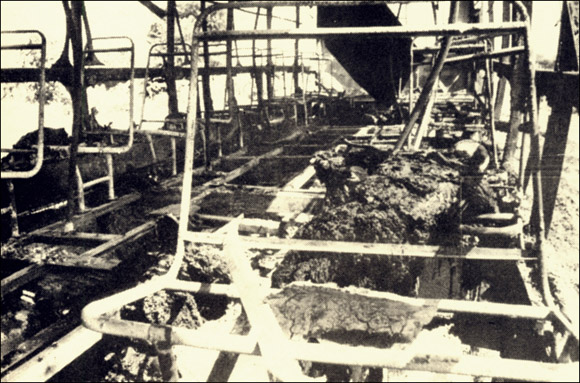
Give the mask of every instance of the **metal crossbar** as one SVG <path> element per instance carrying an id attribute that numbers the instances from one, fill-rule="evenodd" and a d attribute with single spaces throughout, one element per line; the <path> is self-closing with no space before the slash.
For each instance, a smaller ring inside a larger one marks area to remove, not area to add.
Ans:
<path id="1" fill-rule="evenodd" d="M 196 106 L 199 45 L 201 40 L 276 38 L 305 38 L 348 35 L 397 36 L 485 34 L 523 32 L 529 35 L 529 19 L 525 16 L 525 22 L 485 25 L 461 24 L 423 29 L 411 29 L 403 27 L 357 28 L 332 28 L 311 30 L 279 31 L 231 31 L 200 34 L 201 24 L 206 17 L 217 10 L 231 8 L 315 5 L 310 1 L 282 1 L 277 2 L 252 2 L 217 4 L 204 11 L 197 20 L 193 34 L 190 84 L 186 131 L 186 148 L 176 256 L 168 272 L 141 285 L 87 305 L 82 312 L 83 323 L 92 330 L 117 336 L 145 339 L 155 344 L 183 345 L 266 357 L 268 370 L 276 377 L 275 350 L 265 346 L 259 332 L 267 329 L 258 327 L 265 321 L 253 314 L 249 316 L 253 331 L 248 336 L 222 335 L 216 337 L 214 333 L 203 330 L 190 330 L 173 326 L 148 324 L 120 319 L 113 313 L 125 305 L 165 289 L 240 297 L 243 304 L 261 305 L 250 309 L 264 310 L 264 306 L 249 297 L 246 284 L 253 284 L 253 280 L 241 280 L 234 274 L 234 285 L 204 284 L 176 280 L 184 261 L 186 242 L 222 244 L 227 259 L 238 262 L 244 248 L 289 248 L 308 251 L 345 252 L 337 242 L 286 240 L 275 238 L 238 237 L 238 219 L 229 224 L 229 234 L 202 234 L 188 231 L 188 222 L 191 200 L 197 104 Z M 438 372 L 529 380 L 543 380 L 578 379 L 578 363 L 562 364 L 471 356 L 453 356 L 407 350 L 402 358 L 401 351 L 327 344 L 323 345 L 299 343 L 276 337 L 276 349 L 284 350 L 287 360 L 307 360 L 325 363 L 372 366 L 390 368 L 434 371 Z M 543 307 L 445 300 L 438 303 L 439 310 L 484 315 L 493 315 L 540 320 L 546 320 L 556 313 L 553 306 Z M 357 252 L 387 254 L 393 256 L 425 256 L 438 257 L 446 255 L 468 258 L 469 253 L 443 254 L 441 249 L 421 246 L 348 243 L 350 253 L 355 245 Z M 387 293 L 376 293 L 388 299 L 403 300 L 412 304 L 425 304 L 426 300 L 400 297 Z M 356 5 L 369 2 L 351 1 L 320 1 L 316 5 Z M 510 260 L 525 259 L 526 252 L 514 249 L 514 257 L 504 257 Z M 484 255 L 489 249 L 472 250 L 480 253 L 478 259 L 493 259 Z M 271 315 L 267 309 L 264 314 Z"/>

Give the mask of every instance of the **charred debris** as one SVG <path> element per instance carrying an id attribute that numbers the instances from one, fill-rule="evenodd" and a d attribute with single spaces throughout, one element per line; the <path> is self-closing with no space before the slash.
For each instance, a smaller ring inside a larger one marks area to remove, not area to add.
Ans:
<path id="1" fill-rule="evenodd" d="M 556 70 L 539 70 L 532 51 L 532 2 L 422 2 L 435 19 L 433 26 L 411 27 L 406 2 L 317 1 L 203 2 L 185 6 L 169 0 L 165 9 L 150 1 L 139 2 L 161 20 L 167 36 L 150 47 L 145 68 L 135 64 L 135 44 L 129 37 L 101 40 L 91 34 L 85 3 L 63 1 L 67 38 L 59 60 L 48 67 L 46 38 L 40 31 L 3 31 L 2 50 L 38 52 L 37 68 L 2 68 L 2 83 L 33 82 L 37 91 L 38 129 L 21 137 L 2 159 L 2 381 L 65 381 L 290 380 L 295 381 L 536 380 L 578 379 L 578 324 L 549 281 L 549 236 L 557 192 L 551 180 L 560 180 L 571 116 L 578 105 L 578 2 L 563 2 Z M 46 89 L 54 80 L 65 85 L 72 101 L 72 130 L 45 127 Z M 106 112 L 90 104 L 87 89 L 105 82 L 109 93 L 121 85 L 128 121 L 107 123 Z M 543 129 L 538 119 L 538 96 L 546 96 L 554 114 Z M 147 117 L 157 93 L 167 94 L 165 117 Z M 108 53 L 123 53 L 126 66 L 113 69 L 102 62 Z M 238 30 L 234 21 L 242 17 L 254 17 L 254 29 Z M 418 46 L 424 36 L 434 37 L 432 46 Z M 315 53 L 306 52 L 312 40 L 321 42 Z M 275 29 L 276 20 L 296 28 Z M 316 28 L 303 28 L 311 14 Z M 286 51 L 272 47 L 284 38 Z M 244 103 L 240 89 L 250 90 Z M 215 95 L 225 94 L 222 107 Z M 503 13 L 493 17 L 499 3 Z M 226 86 L 218 90 L 216 77 Z"/>

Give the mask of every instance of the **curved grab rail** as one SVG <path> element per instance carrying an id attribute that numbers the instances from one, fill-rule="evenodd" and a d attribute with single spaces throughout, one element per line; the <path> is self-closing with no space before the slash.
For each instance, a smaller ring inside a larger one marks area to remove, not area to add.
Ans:
<path id="1" fill-rule="evenodd" d="M 41 41 L 40 44 L 24 44 L 1 46 L 0 50 L 17 50 L 28 49 L 41 51 L 40 66 L 38 98 L 39 105 L 38 128 L 38 135 L 36 151 L 32 150 L 25 152 L 36 152 L 36 162 L 32 169 L 25 171 L 2 171 L 0 179 L 19 179 L 30 178 L 36 175 L 40 170 L 42 166 L 44 158 L 44 117 L 45 95 L 46 71 L 45 67 L 46 61 L 46 39 L 42 32 L 35 30 L 16 30 L 14 31 L 2 31 L 1 34 L 26 34 L 30 33 L 39 35 Z M 14 153 L 17 152 L 22 152 L 22 149 L 8 149 L 2 148 L 2 152 Z"/>

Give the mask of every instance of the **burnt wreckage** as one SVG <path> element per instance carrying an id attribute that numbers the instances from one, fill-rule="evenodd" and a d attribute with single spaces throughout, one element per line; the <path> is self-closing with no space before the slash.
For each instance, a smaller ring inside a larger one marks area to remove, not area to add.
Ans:
<path id="1" fill-rule="evenodd" d="M 421 379 L 578 380 L 578 323 L 562 299 L 554 300 L 554 281 L 548 278 L 550 243 L 559 180 L 562 176 L 570 122 L 578 102 L 578 1 L 563 1 L 555 68 L 538 70 L 531 39 L 533 2 L 433 2 L 333 1 L 297 1 L 201 2 L 190 7 L 168 0 L 166 10 L 149 1 L 138 2 L 166 24 L 166 40 L 149 46 L 145 68 L 138 66 L 136 43 L 130 37 L 92 37 L 84 1 L 64 2 L 67 38 L 60 59 L 47 68 L 47 40 L 39 30 L 2 31 L 2 51 L 38 52 L 35 68 L 2 68 L 2 83 L 34 83 L 38 108 L 38 129 L 22 137 L 2 158 L 2 381 L 88 381 L 267 380 L 392 381 Z M 65 86 L 72 102 L 72 132 L 45 127 L 48 87 L 56 81 Z M 121 122 L 105 123 L 107 113 L 90 104 L 89 88 L 105 83 L 109 93 L 122 86 L 126 114 Z M 413 25 L 412 7 L 421 5 L 434 15 L 433 25 Z M 538 118 L 540 95 L 553 107 L 544 133 Z M 159 92 L 168 106 L 163 119 L 150 112 Z M 235 29 L 235 17 L 255 17 L 253 29 Z M 110 67 L 105 58 L 112 54 L 123 58 L 124 67 Z M 509 92 L 509 121 L 501 120 L 502 110 Z M 503 9 L 502 22 L 494 21 L 494 8 Z M 294 29 L 273 29 L 275 20 Z M 316 52 L 307 52 L 308 42 L 317 41 Z M 188 31 L 184 25 L 189 14 L 195 21 Z M 286 46 L 277 52 L 273 45 L 280 39 Z M 186 89 L 187 97 L 179 102 L 180 89 Z M 223 111 L 216 95 L 224 93 Z M 428 36 L 431 46 L 417 45 Z"/>

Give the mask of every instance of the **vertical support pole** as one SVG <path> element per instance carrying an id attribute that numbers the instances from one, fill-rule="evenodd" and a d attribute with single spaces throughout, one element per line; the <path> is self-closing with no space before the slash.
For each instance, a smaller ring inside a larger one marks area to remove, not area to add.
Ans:
<path id="1" fill-rule="evenodd" d="M 185 236 L 188 227 L 191 204 L 191 196 L 193 177 L 193 166 L 197 120 L 195 117 L 197 113 L 197 104 L 196 102 L 198 89 L 197 85 L 199 52 L 199 40 L 195 37 L 199 30 L 199 25 L 195 24 L 191 47 L 191 69 L 189 85 L 186 127 L 185 152 L 183 175 L 183 181 L 181 191 L 181 200 L 179 222 L 177 243 L 174 261 L 170 269 L 166 274 L 168 278 L 177 278 L 178 273 L 185 254 Z"/>
<path id="2" fill-rule="evenodd" d="M 273 74 L 272 51 L 272 40 L 267 38 L 267 70 L 266 74 L 267 82 L 267 91 L 268 103 L 274 98 L 273 79 Z M 272 7 L 266 8 L 267 28 L 269 31 L 272 27 L 272 18 L 273 12 Z"/>
<path id="3" fill-rule="evenodd" d="M 202 76 L 202 85 L 204 106 L 205 128 L 204 154 L 206 152 L 205 158 L 206 162 L 205 165 L 208 170 L 211 166 L 211 158 L 209 150 L 209 141 L 211 125 L 211 121 L 210 121 L 213 110 L 213 104 L 211 96 L 210 76 L 209 71 L 210 66 L 209 53 L 209 45 L 207 41 L 203 41 L 203 54 L 204 68 L 206 68 Z M 202 23 L 202 32 L 207 32 L 208 28 L 206 19 L 204 19 Z M 206 0 L 201 1 L 200 11 L 204 12 L 206 5 Z"/>
<path id="4" fill-rule="evenodd" d="M 10 216 L 11 232 L 13 237 L 19 237 L 19 231 L 18 218 L 16 202 L 15 193 L 14 183 L 10 180 L 6 180 L 10 201 Z"/>
<path id="5" fill-rule="evenodd" d="M 492 64 L 491 59 L 486 59 L 485 63 L 486 67 L 487 76 L 488 98 L 488 114 L 490 121 L 491 138 L 493 150 L 493 165 L 496 170 L 499 164 L 498 160 L 497 151 L 495 125 L 495 101 L 493 98 L 494 90 L 493 92 L 492 68 Z M 489 52 L 493 50 L 490 45 Z M 491 45 L 491 42 L 488 43 Z"/>
<path id="6" fill-rule="evenodd" d="M 71 4 L 71 38 L 73 54 L 73 72 L 71 88 L 71 94 L 73 110 L 73 119 L 72 134 L 69 153 L 70 152 L 68 172 L 68 199 L 66 223 L 64 227 L 64 232 L 69 232 L 74 230 L 74 224 L 72 220 L 75 213 L 75 195 L 79 187 L 77 175 L 77 168 L 78 146 L 83 123 L 82 108 L 83 93 L 84 81 L 83 76 L 82 27 L 82 22 L 81 18 L 83 3 L 82 1 L 73 1 Z"/>
<path id="7" fill-rule="evenodd" d="M 321 77 L 321 62 L 322 58 L 319 56 L 317 56 L 317 75 L 316 75 L 318 82 L 318 87 L 317 85 L 318 93 L 318 97 L 322 96 L 321 95 L 322 80 Z"/>
<path id="8" fill-rule="evenodd" d="M 82 176 L 80 170 L 77 165 L 75 172 L 77 181 L 76 183 L 77 187 L 78 203 L 78 209 L 81 213 L 82 212 L 86 210 L 85 198 L 84 193 L 84 186 Z"/>
<path id="9" fill-rule="evenodd" d="M 512 75 L 510 81 L 511 88 L 510 101 L 510 122 L 509 129 L 504 148 L 504 155 L 502 161 L 502 167 L 509 172 L 515 174 L 516 168 L 516 158 L 517 138 L 519 133 L 519 129 L 526 106 L 526 96 L 527 84 L 526 76 L 528 76 L 525 64 L 525 58 L 523 54 L 516 58 L 512 68 Z M 529 13 L 531 10 L 531 1 L 523 2 Z M 518 45 L 523 45 L 523 37 L 518 38 Z"/>
<path id="10" fill-rule="evenodd" d="M 409 114 L 413 111 L 414 104 L 413 106 L 413 101 L 414 80 L 414 52 L 413 41 L 412 39 L 410 46 L 410 61 L 409 82 L 409 103 L 408 101 L 409 109 L 408 108 Z"/>
<path id="11" fill-rule="evenodd" d="M 302 74 L 302 81 L 303 85 L 302 94 L 302 100 L 304 107 L 304 126 L 308 126 L 308 107 L 306 97 L 306 84 L 307 86 L 306 80 L 307 82 L 304 64 L 303 59 L 302 61 L 302 66 L 301 64 Z"/>
<path id="12" fill-rule="evenodd" d="M 293 75 L 294 91 L 295 95 L 297 93 L 296 92 L 299 86 L 299 73 L 298 75 L 299 69 L 298 70 L 299 64 L 299 39 L 295 39 L 294 54 Z M 298 29 L 300 25 L 300 8 L 298 5 L 296 8 L 296 28 Z"/>
<path id="13" fill-rule="evenodd" d="M 333 90 L 333 62 L 331 58 L 330 63 L 330 93 L 331 91 L 330 96 L 332 96 Z"/>
<path id="14" fill-rule="evenodd" d="M 168 54 L 166 64 L 166 69 L 165 73 L 168 97 L 168 105 L 169 113 L 172 114 L 178 113 L 178 104 L 175 77 L 175 63 L 173 55 L 175 51 L 175 27 L 176 5 L 175 0 L 168 0 L 167 5 L 167 50 Z"/>
<path id="15" fill-rule="evenodd" d="M 288 97 L 287 96 L 286 81 L 286 71 L 284 68 L 282 72 L 283 82 L 283 90 L 284 98 Z M 282 67 L 285 68 L 285 56 L 282 56 Z"/>
<path id="16" fill-rule="evenodd" d="M 233 129 L 238 131 L 239 135 L 239 147 L 242 148 L 244 147 L 243 133 L 241 128 L 241 124 L 239 118 L 237 103 L 235 96 L 233 76 L 232 73 L 232 41 L 228 40 L 226 43 L 226 61 L 227 73 L 226 84 L 228 100 L 228 105 Z M 226 30 L 233 30 L 234 26 L 234 9 L 230 7 L 227 11 L 227 23 Z"/>
<path id="17" fill-rule="evenodd" d="M 525 196 L 525 186 L 524 188 L 526 170 L 525 169 L 525 165 L 526 151 L 527 149 L 526 144 L 526 140 L 527 132 L 521 132 L 520 160 L 519 165 L 519 169 L 518 186 Z M 524 123 L 527 123 L 527 113 L 524 116 Z"/>
<path id="18" fill-rule="evenodd" d="M 176 142 L 176 138 L 171 136 L 172 161 L 172 174 L 173 176 L 177 175 L 177 159 Z"/>
<path id="19" fill-rule="evenodd" d="M 108 174 L 109 178 L 108 185 L 108 199 L 111 201 L 115 199 L 114 178 L 114 170 L 113 155 L 111 154 L 106 154 L 107 166 Z"/>
<path id="20" fill-rule="evenodd" d="M 269 122 L 267 114 L 265 114 L 263 95 L 263 72 L 257 68 L 256 55 L 256 41 L 254 38 L 252 41 L 252 65 L 253 75 L 256 87 L 257 104 L 257 109 L 261 120 L 265 121 L 267 126 L 269 126 Z M 256 16 L 254 24 L 254 30 L 257 29 L 261 11 L 261 7 L 257 7 Z"/>

